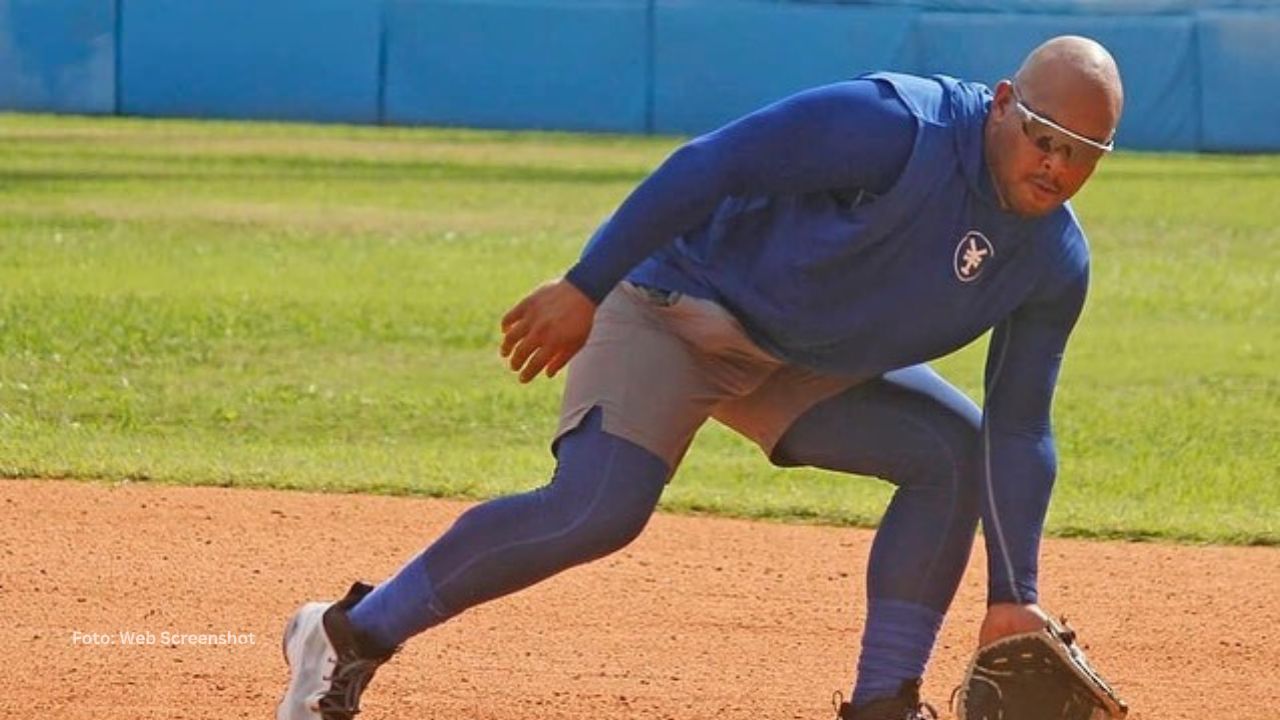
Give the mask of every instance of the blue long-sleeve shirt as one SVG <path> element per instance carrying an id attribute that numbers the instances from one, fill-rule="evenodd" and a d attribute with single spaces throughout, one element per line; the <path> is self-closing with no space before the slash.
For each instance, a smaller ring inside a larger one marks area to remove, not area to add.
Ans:
<path id="1" fill-rule="evenodd" d="M 990 560 L 990 600 L 1034 602 L 1039 542 L 1056 469 L 1049 410 L 1063 350 L 1084 302 L 1089 250 L 1069 204 L 1041 218 L 1019 218 L 1000 209 L 983 156 L 983 126 L 991 99 L 986 87 L 951 79 L 879 74 L 803 92 L 683 145 L 628 197 L 597 233 L 566 278 L 598 302 L 622 278 L 714 299 L 732 311 L 756 342 L 781 358 L 822 371 L 866 378 L 949 354 L 995 327 L 988 360 L 982 441 L 975 467 L 982 474 L 984 527 Z"/>

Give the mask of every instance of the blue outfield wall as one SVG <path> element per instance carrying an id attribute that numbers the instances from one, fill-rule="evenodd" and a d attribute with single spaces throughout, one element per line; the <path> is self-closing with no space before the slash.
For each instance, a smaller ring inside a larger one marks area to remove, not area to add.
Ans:
<path id="1" fill-rule="evenodd" d="M 1011 74 L 1028 51 L 1049 36 L 1072 32 L 1097 38 L 1114 51 L 1126 83 L 1127 104 L 1117 143 L 1127 149 L 1280 152 L 1280 3 L 1267 0 L 504 0 L 0 0 L 0 109 L 124 114 L 696 134 L 799 90 L 881 69 L 927 74 L 939 72 L 991 83 Z"/>
<path id="2" fill-rule="evenodd" d="M 815 5 L 747 0 L 738 2 L 673 0 L 657 0 L 654 30 L 654 60 L 653 131 L 664 133 L 694 133 L 708 130 L 778 99 L 807 88 L 875 70 L 904 66 L 902 53 L 917 13 L 909 10 Z"/>
<path id="3" fill-rule="evenodd" d="M 116 5 L 111 0 L 0 0 L 0 108 L 33 111 L 109 114 L 116 111 Z"/>
<path id="4" fill-rule="evenodd" d="M 1203 14 L 1199 19 L 1198 65 L 1203 91 L 1201 149 L 1212 151 L 1280 151 L 1280 10 L 1265 14 L 1246 12 L 1215 12 Z"/>
<path id="5" fill-rule="evenodd" d="M 386 9 L 385 122 L 476 125 L 491 127 L 643 132 L 648 128 L 649 46 L 647 0 L 439 0 L 387 0 Z"/>
<path id="6" fill-rule="evenodd" d="M 119 113 L 135 115 L 165 115 L 371 123 L 379 121 L 381 11 L 379 3 L 362 0 L 121 0 Z"/>

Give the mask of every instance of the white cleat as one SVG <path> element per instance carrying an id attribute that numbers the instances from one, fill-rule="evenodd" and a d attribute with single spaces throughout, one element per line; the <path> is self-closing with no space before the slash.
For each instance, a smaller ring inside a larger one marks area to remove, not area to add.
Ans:
<path id="1" fill-rule="evenodd" d="M 373 589 L 367 585 L 356 583 L 342 600 L 330 603 L 314 602 L 305 605 L 288 621 L 282 643 L 283 652 L 290 671 L 290 683 L 277 709 L 276 720 L 351 720 L 359 711 L 360 697 L 377 668 L 391 657 L 395 650 L 377 657 L 363 657 L 358 650 L 356 632 L 345 614 Z"/>

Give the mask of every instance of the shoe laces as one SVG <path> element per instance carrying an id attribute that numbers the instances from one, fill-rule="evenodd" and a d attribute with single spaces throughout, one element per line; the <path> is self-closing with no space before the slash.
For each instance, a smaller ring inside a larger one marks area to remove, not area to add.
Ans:
<path id="1" fill-rule="evenodd" d="M 350 653 L 334 657 L 332 674 L 321 679 L 330 683 L 330 689 L 318 700 L 317 709 L 324 720 L 348 720 L 360 712 L 359 702 L 363 692 L 377 669 L 382 663 L 383 659 L 369 659 Z"/>

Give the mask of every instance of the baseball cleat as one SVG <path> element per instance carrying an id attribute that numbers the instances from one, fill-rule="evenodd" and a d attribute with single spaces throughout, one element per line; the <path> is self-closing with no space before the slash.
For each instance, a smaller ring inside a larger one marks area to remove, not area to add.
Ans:
<path id="1" fill-rule="evenodd" d="M 917 679 L 903 682 L 896 696 L 875 700 L 855 709 L 851 703 L 842 701 L 838 693 L 836 697 L 837 720 L 938 720 L 938 714 L 932 706 L 919 700 L 919 688 L 922 681 Z"/>
<path id="2" fill-rule="evenodd" d="M 290 683 L 277 709 L 276 720 L 351 720 L 359 711 L 360 697 L 378 667 L 389 659 L 395 650 L 376 656 L 362 655 L 357 631 L 352 625 L 346 615 L 373 587 L 356 582 L 342 600 L 331 603 L 317 602 L 307 603 L 288 621 L 282 643 L 283 654 L 290 670 Z"/>

